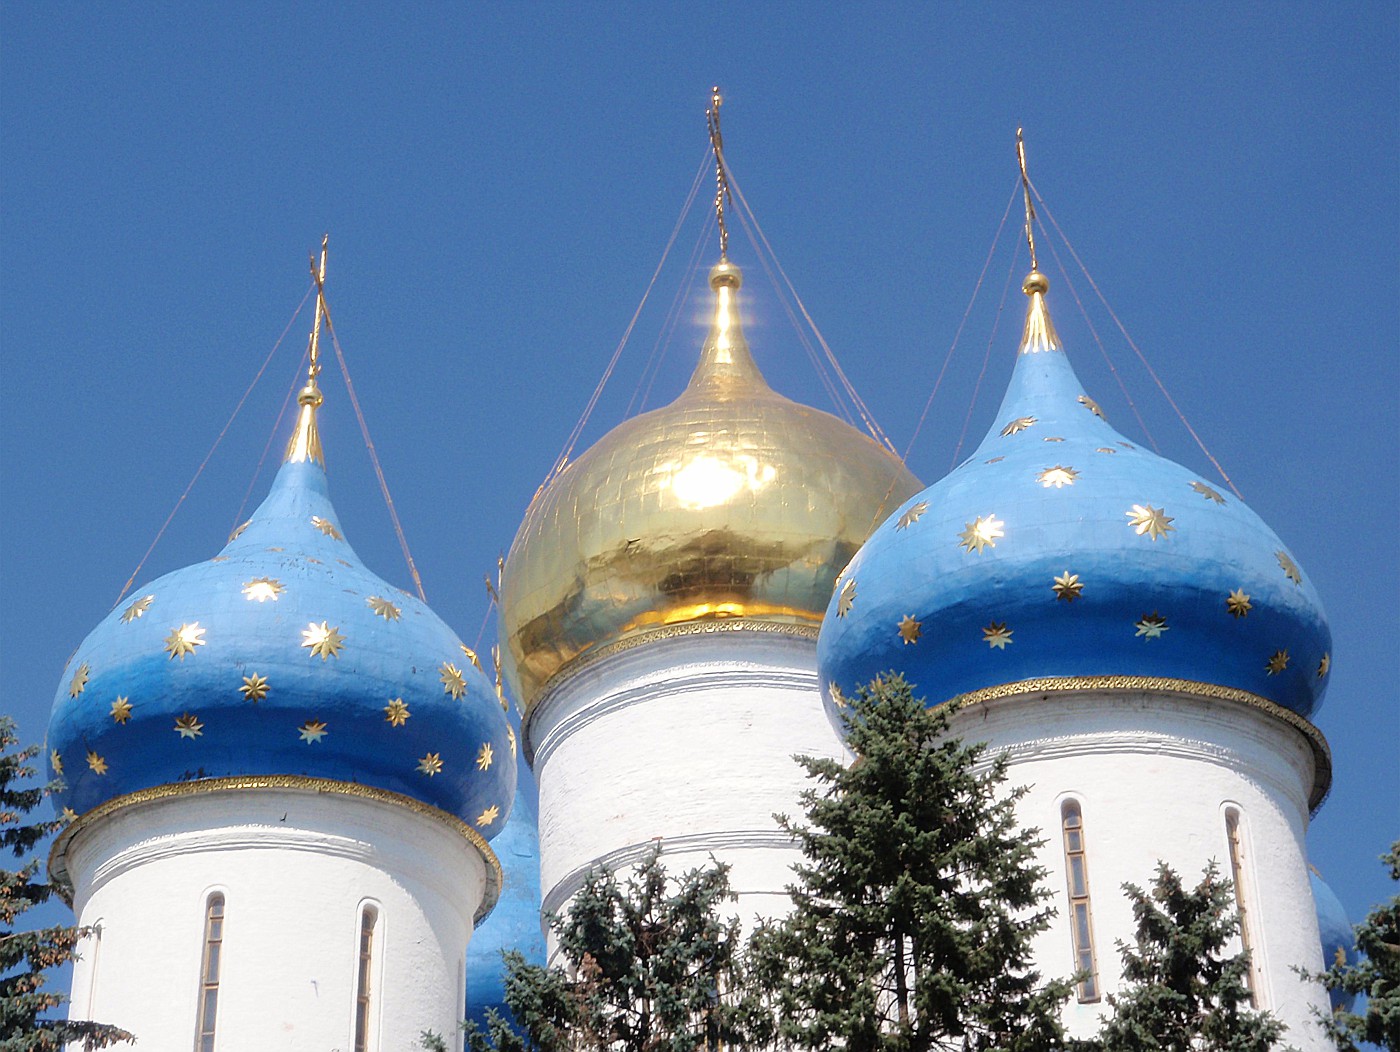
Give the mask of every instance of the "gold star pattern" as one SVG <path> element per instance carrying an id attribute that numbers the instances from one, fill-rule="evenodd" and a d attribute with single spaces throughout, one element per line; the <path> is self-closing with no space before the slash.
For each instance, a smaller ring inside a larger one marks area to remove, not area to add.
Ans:
<path id="1" fill-rule="evenodd" d="M 300 739 L 309 745 L 319 742 L 327 733 L 327 725 L 324 721 L 316 720 L 307 720 L 297 730 Z"/>
<path id="2" fill-rule="evenodd" d="M 407 705 L 401 698 L 396 698 L 389 701 L 384 709 L 386 721 L 393 727 L 402 727 L 411 714 Z"/>
<path id="3" fill-rule="evenodd" d="M 920 500 L 910 507 L 899 519 L 896 526 L 897 531 L 906 529 L 920 518 L 928 508 L 928 501 Z"/>
<path id="4" fill-rule="evenodd" d="M 1285 552 L 1280 550 L 1275 552 L 1275 556 L 1286 577 L 1291 580 L 1297 585 L 1301 586 L 1301 572 L 1294 560 Z"/>
<path id="5" fill-rule="evenodd" d="M 513 760 L 517 754 L 517 739 L 513 728 L 508 725 L 507 730 L 508 742 Z"/>
<path id="6" fill-rule="evenodd" d="M 232 530 L 228 538 L 228 543 L 231 543 L 239 537 L 248 527 L 251 523 L 251 519 L 244 522 Z"/>
<path id="7" fill-rule="evenodd" d="M 990 465 L 998 463 L 1004 460 L 1006 458 L 1003 456 L 998 456 L 988 459 L 983 463 Z"/>
<path id="8" fill-rule="evenodd" d="M 1041 483 L 1043 487 L 1048 488 L 1053 487 L 1059 489 L 1067 485 L 1072 485 L 1079 476 L 1079 472 L 1071 467 L 1057 465 L 1040 473 L 1037 477 L 1037 481 Z"/>
<path id="9" fill-rule="evenodd" d="M 996 519 L 994 515 L 978 517 L 971 523 L 965 523 L 965 529 L 960 535 L 960 546 L 969 552 L 975 551 L 980 553 L 986 548 L 995 546 L 995 540 L 1004 536 L 1004 522 Z"/>
<path id="10" fill-rule="evenodd" d="M 829 682 L 829 692 L 832 699 L 838 708 L 844 710 L 848 704 L 846 697 L 835 681 Z"/>
<path id="11" fill-rule="evenodd" d="M 366 603 L 372 610 L 374 614 L 381 617 L 387 621 L 399 620 L 401 615 L 400 608 L 388 600 L 378 596 L 367 597 Z"/>
<path id="12" fill-rule="evenodd" d="M 1067 570 L 1062 574 L 1055 577 L 1052 589 L 1055 593 L 1057 602 L 1062 601 L 1072 602 L 1079 598 L 1083 589 L 1083 585 L 1078 575 Z"/>
<path id="13" fill-rule="evenodd" d="M 254 703 L 261 701 L 267 696 L 270 686 L 268 679 L 256 673 L 242 677 L 242 684 L 238 689 L 243 695 L 245 700 Z"/>
<path id="14" fill-rule="evenodd" d="M 183 661 L 186 655 L 194 653 L 196 648 L 205 644 L 204 636 L 207 631 L 200 627 L 198 622 L 183 624 L 177 628 L 172 629 L 170 635 L 165 638 L 164 645 L 171 661 L 178 657 Z"/>
<path id="15" fill-rule="evenodd" d="M 1169 629 L 1165 617 L 1154 611 L 1151 615 L 1145 615 L 1135 623 L 1137 636 L 1148 640 L 1160 638 Z"/>
<path id="16" fill-rule="evenodd" d="M 1241 589 L 1235 589 L 1226 597 L 1226 604 L 1229 614 L 1237 619 L 1246 617 L 1252 608 L 1251 597 Z"/>
<path id="17" fill-rule="evenodd" d="M 1002 437 L 1008 437 L 1023 431 L 1037 423 L 1037 418 L 1033 416 L 1027 416 L 1014 419 L 1005 426 L 1000 433 Z"/>
<path id="18" fill-rule="evenodd" d="M 241 593 L 250 601 L 255 601 L 262 603 L 268 600 L 276 601 L 280 595 L 285 592 L 285 587 L 278 581 L 269 577 L 261 577 L 246 582 Z"/>
<path id="19" fill-rule="evenodd" d="M 76 698 L 82 693 L 90 677 L 90 667 L 85 661 L 76 669 L 69 686 L 69 698 Z"/>
<path id="20" fill-rule="evenodd" d="M 463 652 L 467 660 L 479 671 L 485 672 L 481 662 L 476 652 L 471 648 L 463 644 L 459 644 L 459 647 Z"/>
<path id="21" fill-rule="evenodd" d="M 1191 489 L 1206 499 L 1222 505 L 1225 503 L 1225 498 L 1217 491 L 1211 487 L 1199 481 L 1193 481 L 1189 483 Z"/>
<path id="22" fill-rule="evenodd" d="M 1077 398 L 1077 402 L 1082 405 L 1098 417 L 1106 420 L 1106 417 L 1098 403 L 1086 394 L 1082 394 Z"/>
<path id="23" fill-rule="evenodd" d="M 132 602 L 123 612 L 120 617 L 121 623 L 130 623 L 140 618 L 150 606 L 155 597 L 148 594 Z"/>
<path id="24" fill-rule="evenodd" d="M 1131 510 L 1124 513 L 1130 520 L 1129 524 L 1139 536 L 1148 535 L 1153 541 L 1176 529 L 1171 525 L 1175 518 L 1166 516 L 1164 509 L 1157 509 L 1149 505 L 1134 504 Z"/>
<path id="25" fill-rule="evenodd" d="M 849 613 L 857 596 L 856 582 L 853 578 L 844 582 L 839 593 L 837 608 L 838 617 L 843 618 Z"/>
<path id="26" fill-rule="evenodd" d="M 198 719 L 196 715 L 186 713 L 175 719 L 174 729 L 181 738 L 193 740 L 202 735 L 204 725 Z"/>
<path id="27" fill-rule="evenodd" d="M 110 716 L 116 724 L 125 724 L 131 717 L 133 708 L 127 696 L 119 696 L 112 703 L 110 709 Z"/>
<path id="28" fill-rule="evenodd" d="M 499 807 L 495 805 L 491 805 L 482 812 L 476 819 L 476 824 L 483 827 L 491 825 L 500 814 Z"/>
<path id="29" fill-rule="evenodd" d="M 1281 649 L 1274 652 L 1269 658 L 1266 664 L 1267 675 L 1274 675 L 1282 672 L 1288 667 L 1290 660 L 1289 652 L 1285 649 Z"/>
<path id="30" fill-rule="evenodd" d="M 1330 652 L 1324 654 L 1320 660 L 1316 673 L 1317 678 L 1323 678 L 1327 676 L 1330 670 L 1331 657 Z M 54 769 L 59 770 L 56 764 Z"/>
<path id="31" fill-rule="evenodd" d="M 105 775 L 108 770 L 108 765 L 104 758 L 100 756 L 97 752 L 90 750 L 86 753 L 86 758 L 89 768 L 97 775 Z"/>
<path id="32" fill-rule="evenodd" d="M 428 753 L 418 761 L 416 770 L 421 773 L 431 777 L 442 771 L 443 767 L 443 762 L 439 753 Z"/>
<path id="33" fill-rule="evenodd" d="M 993 622 L 982 629 L 983 639 L 991 649 L 997 649 L 1004 650 L 1006 646 L 1012 643 L 1014 630 L 1008 629 L 1005 622 Z"/>
<path id="34" fill-rule="evenodd" d="M 1135 448 L 1133 445 L 1125 441 L 1121 441 L 1117 444 L 1121 447 L 1130 450 L 1134 450 Z"/>
<path id="35" fill-rule="evenodd" d="M 50 755 L 50 762 L 56 774 L 61 776 L 64 772 L 63 762 L 57 749 L 52 749 Z"/>
<path id="36" fill-rule="evenodd" d="M 301 646 L 310 650 L 311 656 L 319 656 L 324 661 L 331 657 L 337 657 L 347 637 L 338 632 L 338 627 L 332 627 L 324 620 L 319 626 L 313 622 L 309 623 L 308 628 L 302 632 L 303 640 Z"/>
<path id="37" fill-rule="evenodd" d="M 443 685 L 444 692 L 450 695 L 455 699 L 459 699 L 465 695 L 466 686 L 462 671 L 453 664 L 445 662 L 439 668 L 440 678 Z"/>
<path id="38" fill-rule="evenodd" d="M 1106 454 L 1116 454 L 1116 450 L 1110 447 L 1097 447 L 1095 452 Z"/>
<path id="39" fill-rule="evenodd" d="M 77 816 L 76 812 L 69 807 L 65 806 L 60 813 L 60 819 L 64 824 L 68 824 L 76 820 Z"/>
<path id="40" fill-rule="evenodd" d="M 343 540 L 343 537 L 334 524 L 328 520 L 318 516 L 312 516 L 310 521 L 313 526 L 325 535 L 334 540 Z"/>
<path id="41" fill-rule="evenodd" d="M 1045 442 L 1052 442 L 1057 443 L 1066 441 L 1062 436 L 1049 436 L 1042 439 Z"/>
<path id="42" fill-rule="evenodd" d="M 489 769 L 494 759 L 494 752 L 489 742 L 483 743 L 477 754 L 475 763 L 478 770 L 483 771 Z"/>
<path id="43" fill-rule="evenodd" d="M 921 636 L 921 622 L 917 620 L 911 615 L 904 615 L 898 626 L 898 634 L 906 645 L 916 643 Z"/>

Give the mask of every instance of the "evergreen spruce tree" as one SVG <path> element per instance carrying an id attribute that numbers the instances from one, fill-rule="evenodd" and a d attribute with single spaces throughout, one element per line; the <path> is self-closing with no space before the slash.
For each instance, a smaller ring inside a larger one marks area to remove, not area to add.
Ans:
<path id="1" fill-rule="evenodd" d="M 504 997 L 515 1024 L 493 1014 L 486 1031 L 467 1023 L 468 1047 L 474 1052 L 675 1052 L 747 1045 L 753 1037 L 748 1025 L 750 1012 L 741 1001 L 743 980 L 737 955 L 741 947 L 737 919 L 721 920 L 722 904 L 735 898 L 729 888 L 727 866 L 717 863 L 670 880 L 656 851 L 623 882 L 603 870 L 590 873 L 565 916 L 550 919 L 564 963 L 547 969 L 527 963 L 519 953 L 505 953 L 508 971 Z"/>
<path id="2" fill-rule="evenodd" d="M 131 1035 L 115 1027 L 93 1022 L 42 1018 L 43 1014 L 66 1002 L 64 994 L 44 989 L 47 971 L 75 958 L 75 946 L 89 931 L 76 926 L 57 926 L 31 931 L 15 930 L 17 917 L 49 899 L 55 891 L 53 885 L 36 880 L 40 861 L 31 858 L 17 870 L 0 870 L 0 1052 L 46 1052 L 59 1049 L 70 1042 L 80 1042 L 85 1050 L 102 1048 L 121 1040 L 131 1040 Z M 0 715 L 0 846 L 23 861 L 42 840 L 61 826 L 58 821 L 33 821 L 29 816 L 53 790 L 53 786 L 24 786 L 36 773 L 30 762 L 39 752 L 37 745 L 12 752 L 18 743 L 13 718 Z"/>
<path id="3" fill-rule="evenodd" d="M 797 1048 L 867 1052 L 983 1052 L 1040 1052 L 1067 1047 L 1059 1012 L 1071 989 L 1065 980 L 1045 981 L 1031 966 L 1031 940 L 1050 923 L 1042 870 L 1033 863 L 1038 831 L 1019 828 L 1013 807 L 1025 790 L 1006 788 L 1007 760 L 951 736 L 946 708 L 928 709 L 902 678 L 894 674 L 858 691 L 843 711 L 849 746 L 858 758 L 852 766 L 824 758 L 798 758 L 817 786 L 803 793 L 806 824 L 778 815 L 779 823 L 801 846 L 806 861 L 794 867 L 793 911 L 787 918 L 761 926 L 752 940 L 753 982 L 765 990 L 782 1040 Z"/>
<path id="4" fill-rule="evenodd" d="M 1195 889 L 1187 889 L 1172 868 L 1160 862 L 1150 891 L 1128 884 L 1123 886 L 1132 903 L 1136 927 L 1134 943 L 1118 943 L 1123 963 L 1124 988 L 1106 999 L 1113 1012 L 1099 1038 L 1102 1052 L 1272 1052 L 1286 1029 L 1272 1013 L 1253 1010 L 1248 982 L 1249 960 L 1247 952 L 1228 954 L 1228 944 L 1239 933 L 1233 890 L 1212 861 Z"/>
<path id="5" fill-rule="evenodd" d="M 1375 907 L 1361 924 L 1355 927 L 1356 945 L 1361 954 L 1353 961 L 1339 961 L 1320 976 L 1307 977 L 1321 980 L 1328 990 L 1340 990 L 1352 995 L 1365 995 L 1364 1015 L 1344 1010 L 1324 1018 L 1322 1024 L 1341 1052 L 1357 1052 L 1359 1042 L 1370 1042 L 1393 1052 L 1400 1052 L 1400 893 L 1386 904 Z M 1400 841 L 1396 841 L 1382 858 L 1393 880 L 1400 881 Z"/>

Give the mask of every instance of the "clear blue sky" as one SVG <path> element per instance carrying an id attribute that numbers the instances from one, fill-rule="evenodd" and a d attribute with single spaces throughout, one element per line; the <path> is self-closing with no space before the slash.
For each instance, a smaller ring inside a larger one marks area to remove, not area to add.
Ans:
<path id="1" fill-rule="evenodd" d="M 488 609 L 481 579 L 504 549 L 642 296 L 706 147 L 703 112 L 710 83 L 723 86 L 729 163 L 800 294 L 877 417 L 901 448 L 907 443 L 957 329 L 1015 180 L 1013 130 L 1025 124 L 1033 179 L 1119 317 L 1251 505 L 1288 543 L 1321 591 L 1335 631 L 1334 678 L 1318 720 L 1335 753 L 1335 788 L 1308 835 L 1311 855 L 1355 919 L 1393 890 L 1375 859 L 1400 832 L 1400 711 L 1397 707 L 1397 340 L 1397 61 L 1400 33 L 1394 4 L 1281 5 L 587 4 L 578 5 L 32 4 L 0 11 L 0 346 L 3 350 L 3 705 L 38 739 L 66 657 L 109 608 L 307 289 L 306 252 L 331 231 L 330 303 L 385 471 L 433 606 L 471 643 Z M 142 581 L 215 553 L 233 524 L 305 345 L 306 315 L 298 322 L 142 574 Z M 677 292 L 690 296 L 657 374 L 650 405 L 675 396 L 695 358 L 701 279 L 685 265 L 700 234 L 703 200 L 692 214 L 584 437 L 589 442 L 624 416 Z M 348 535 L 371 568 L 409 584 L 367 455 L 332 364 L 323 419 L 334 496 Z M 947 471 L 972 398 L 1016 242 L 1014 212 L 909 464 L 927 482 Z M 747 270 L 747 335 L 768 378 L 789 396 L 831 407 L 751 247 L 737 231 L 732 254 Z M 1165 454 L 1205 471 L 1208 465 L 1077 272 L 1071 274 L 1106 350 Z M 1051 257 L 1052 312 L 1086 386 L 1130 439 L 1140 431 Z M 986 429 L 1009 373 L 1022 305 L 1014 287 L 970 421 L 970 439 Z"/>

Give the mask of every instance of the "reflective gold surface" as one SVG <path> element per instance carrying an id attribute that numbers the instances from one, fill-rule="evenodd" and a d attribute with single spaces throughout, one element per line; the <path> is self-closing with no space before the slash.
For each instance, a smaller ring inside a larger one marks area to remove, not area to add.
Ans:
<path id="1" fill-rule="evenodd" d="M 793 402 L 770 389 L 754 363 L 741 329 L 734 298 L 743 278 L 736 267 L 723 262 L 710 273 L 716 297 L 714 322 L 689 385 L 673 404 L 622 423 L 556 477 L 533 502 L 511 548 L 503 579 L 500 621 L 507 676 L 527 715 L 547 681 L 577 656 L 634 634 L 678 623 L 730 618 L 816 625 L 824 614 L 836 576 L 877 524 L 921 487 L 917 479 L 876 443 L 830 415 Z"/>

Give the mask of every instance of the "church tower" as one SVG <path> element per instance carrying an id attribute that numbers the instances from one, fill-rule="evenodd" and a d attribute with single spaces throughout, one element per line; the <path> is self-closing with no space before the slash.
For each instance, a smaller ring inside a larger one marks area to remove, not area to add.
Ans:
<path id="1" fill-rule="evenodd" d="M 730 864 L 742 922 L 787 912 L 786 886 L 797 851 L 772 821 L 773 812 L 792 811 L 806 781 L 792 754 L 840 755 L 843 747 L 823 715 L 816 675 L 816 635 L 835 577 L 880 519 L 919 487 L 897 458 L 841 421 L 772 391 L 753 360 L 740 323 L 741 272 L 728 258 L 724 213 L 729 181 L 718 134 L 718 94 L 709 117 L 717 164 L 720 259 L 708 275 L 713 298 L 711 327 L 690 383 L 672 404 L 625 421 L 546 483 L 529 507 L 506 560 L 499 625 L 506 676 L 523 709 L 523 740 L 539 784 L 541 887 L 545 911 L 561 911 L 591 868 L 626 869 L 660 845 L 672 871 L 705 865 L 711 856 Z"/>
<path id="2" fill-rule="evenodd" d="M 1288 1024 L 1287 1041 L 1307 1050 L 1324 1047 L 1311 1012 L 1328 1008 L 1322 987 L 1302 981 L 1294 969 L 1320 970 L 1322 960 L 1303 839 L 1309 819 L 1327 792 L 1332 768 L 1327 744 L 1310 720 L 1327 686 L 1332 642 L 1318 594 L 1285 545 L 1238 497 L 1221 492 L 1195 473 L 1124 440 L 1076 378 L 1047 308 L 1048 280 L 1036 269 L 1032 206 L 1022 160 L 1032 267 L 1023 287 L 1029 303 L 1013 376 L 993 425 L 974 454 L 941 481 L 902 503 L 852 560 L 829 607 L 819 643 L 821 678 L 834 717 L 844 693 L 894 669 L 931 703 L 955 706 L 954 732 L 1010 755 L 1009 783 L 1029 787 L 1017 814 L 1046 838 L 1038 859 L 1048 872 L 1059 916 L 1036 944 L 1036 966 L 1045 975 L 1084 974 L 1066 1013 L 1074 1034 L 1092 1035 L 1120 978 L 1117 940 L 1132 941 L 1135 923 L 1121 884 L 1149 885 L 1160 859 L 1192 883 L 1213 860 L 1234 885 L 1253 1001 Z"/>
<path id="3" fill-rule="evenodd" d="M 75 651 L 57 693 L 48 734 L 50 771 L 68 785 L 59 800 L 72 820 L 53 846 L 50 872 L 70 888 L 79 923 L 94 929 L 73 975 L 73 1015 L 110 1021 L 136 1034 L 143 1049 L 377 1051 L 413 1048 L 425 1028 L 454 1037 L 464 998 L 463 957 L 474 926 L 493 907 L 502 869 L 487 842 L 505 823 L 514 791 L 517 741 L 492 687 L 455 635 L 426 605 L 370 573 L 349 546 L 330 500 L 318 427 L 318 342 L 325 299 L 318 293 L 307 383 L 300 394 L 297 427 L 268 498 L 215 557 L 147 583 L 104 619 Z"/>

